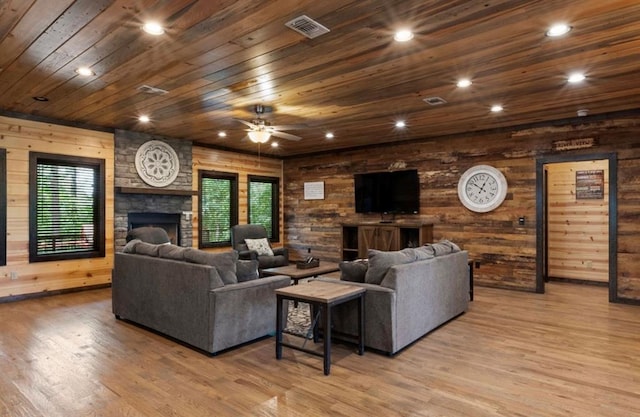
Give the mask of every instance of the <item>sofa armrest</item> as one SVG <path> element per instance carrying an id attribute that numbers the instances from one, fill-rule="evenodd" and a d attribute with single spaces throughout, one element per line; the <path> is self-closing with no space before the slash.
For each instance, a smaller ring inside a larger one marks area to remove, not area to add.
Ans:
<path id="1" fill-rule="evenodd" d="M 292 284 L 289 276 L 277 275 L 248 281 L 217 288 L 209 292 L 212 307 L 211 326 L 213 330 L 210 334 L 209 351 L 215 352 L 261 337 L 275 333 L 276 315 L 276 289 L 287 287 Z"/>
<path id="2" fill-rule="evenodd" d="M 238 253 L 239 259 L 244 260 L 257 260 L 258 256 L 256 251 L 246 250 L 239 250 Z"/>
<path id="3" fill-rule="evenodd" d="M 277 248 L 272 248 L 274 255 L 279 255 L 284 256 L 284 257 L 288 262 L 289 257 L 288 252 L 288 248 L 284 247 L 275 247 Z"/>

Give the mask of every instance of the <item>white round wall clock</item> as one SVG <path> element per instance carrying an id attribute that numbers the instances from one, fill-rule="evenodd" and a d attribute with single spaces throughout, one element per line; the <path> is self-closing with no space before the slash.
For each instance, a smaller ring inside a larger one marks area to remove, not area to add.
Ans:
<path id="1" fill-rule="evenodd" d="M 458 195 L 460 200 L 465 207 L 475 212 L 488 212 L 496 208 L 501 205 L 505 198 L 507 193 L 507 181 L 503 174 L 497 169 L 488 165 L 478 165 L 468 169 L 461 177 L 458 183 Z"/>
<path id="2" fill-rule="evenodd" d="M 136 152 L 135 161 L 136 170 L 143 181 L 148 184 L 155 187 L 163 187 L 172 183 L 176 178 L 179 172 L 179 160 L 177 155 L 173 148 L 164 142 L 155 140 L 151 140 L 140 146 Z"/>

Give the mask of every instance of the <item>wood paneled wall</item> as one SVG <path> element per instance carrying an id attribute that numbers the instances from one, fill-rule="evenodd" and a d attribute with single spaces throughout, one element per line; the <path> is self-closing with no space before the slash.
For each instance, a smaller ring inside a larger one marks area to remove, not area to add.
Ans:
<path id="1" fill-rule="evenodd" d="M 282 161 L 278 159 L 261 157 L 239 153 L 222 151 L 204 147 L 193 146 L 192 150 L 193 170 L 193 189 L 197 191 L 199 187 L 198 178 L 198 170 L 215 171 L 238 174 L 239 214 L 239 224 L 248 224 L 248 175 L 254 175 L 280 178 L 280 221 L 279 242 L 274 242 L 273 246 L 283 246 L 283 199 Z M 193 246 L 197 248 L 199 239 L 198 229 L 199 219 L 199 205 L 198 196 L 193 196 Z M 212 251 L 228 251 L 228 247 L 213 249 L 206 249 Z"/>
<path id="2" fill-rule="evenodd" d="M 623 299 L 640 300 L 640 246 L 636 242 L 640 240 L 640 127 L 638 118 L 621 118 L 615 119 L 577 119 L 562 125 L 464 135 L 313 156 L 286 159 L 284 164 L 286 244 L 299 253 L 309 245 L 321 259 L 339 260 L 340 222 L 379 221 L 379 217 L 354 213 L 353 173 L 384 170 L 393 164 L 418 169 L 421 183 L 421 209 L 419 215 L 404 216 L 397 220 L 434 221 L 434 239 L 448 238 L 470 252 L 471 258 L 480 261 L 481 267 L 474 271 L 476 284 L 534 291 L 536 282 L 536 198 L 535 167 L 537 158 L 557 154 L 589 154 L 603 152 L 616 152 L 618 157 L 618 296 Z M 506 201 L 493 212 L 478 214 L 465 209 L 457 198 L 457 182 L 463 172 L 475 164 L 490 164 L 501 170 L 506 177 L 509 187 Z M 325 199 L 308 201 L 303 198 L 304 181 L 325 181 Z M 558 150 L 559 140 L 592 138 L 595 145 L 586 149 Z M 520 216 L 527 218 L 524 225 L 517 224 Z"/>
<path id="3" fill-rule="evenodd" d="M 548 243 L 548 276 L 554 278 L 563 278 L 602 282 L 609 282 L 609 187 L 608 160 L 555 163 L 546 166 L 547 177 L 548 215 L 547 219 Z M 578 199 L 576 191 L 576 172 L 584 170 L 602 170 L 604 175 L 603 199 Z"/>
<path id="4" fill-rule="evenodd" d="M 0 298 L 5 297 L 103 284 L 110 282 L 113 262 L 113 217 L 114 145 L 113 134 L 0 116 L 0 147 L 7 149 L 7 265 L 0 268 Z M 106 172 L 106 256 L 101 258 L 29 263 L 28 247 L 29 243 L 29 151 L 80 156 L 105 159 Z M 10 280 L 11 272 L 17 273 L 18 279 Z"/>

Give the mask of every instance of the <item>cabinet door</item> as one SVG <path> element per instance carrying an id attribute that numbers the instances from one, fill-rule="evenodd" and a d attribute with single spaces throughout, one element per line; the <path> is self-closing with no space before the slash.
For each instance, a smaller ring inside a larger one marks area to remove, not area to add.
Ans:
<path id="1" fill-rule="evenodd" d="M 386 251 L 392 251 L 399 250 L 398 237 L 398 227 L 377 227 L 376 233 L 375 246 L 371 248 Z"/>
<path id="2" fill-rule="evenodd" d="M 367 257 L 367 253 L 369 249 L 374 249 L 388 251 L 398 250 L 398 228 L 389 226 L 359 226 L 359 257 L 363 258 Z"/>
<path id="3" fill-rule="evenodd" d="M 358 229 L 358 250 L 359 248 L 358 255 L 361 258 L 366 258 L 368 249 L 374 248 L 376 240 L 376 234 L 377 226 L 360 226 Z"/>

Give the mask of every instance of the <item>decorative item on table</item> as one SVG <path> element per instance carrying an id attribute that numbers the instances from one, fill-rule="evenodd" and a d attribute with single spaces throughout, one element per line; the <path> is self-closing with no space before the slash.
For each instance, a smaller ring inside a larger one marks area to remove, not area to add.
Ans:
<path id="1" fill-rule="evenodd" d="M 317 267 L 319 266 L 319 258 L 314 258 L 316 257 L 311 256 L 311 248 L 308 248 L 308 254 L 306 258 L 304 260 L 296 262 L 296 267 L 299 269 L 307 269 Z"/>
<path id="2" fill-rule="evenodd" d="M 296 261 L 296 265 L 298 269 L 306 269 L 318 267 L 319 265 L 320 260 L 317 258 L 309 258 L 311 259 L 307 259 L 300 261 Z"/>

